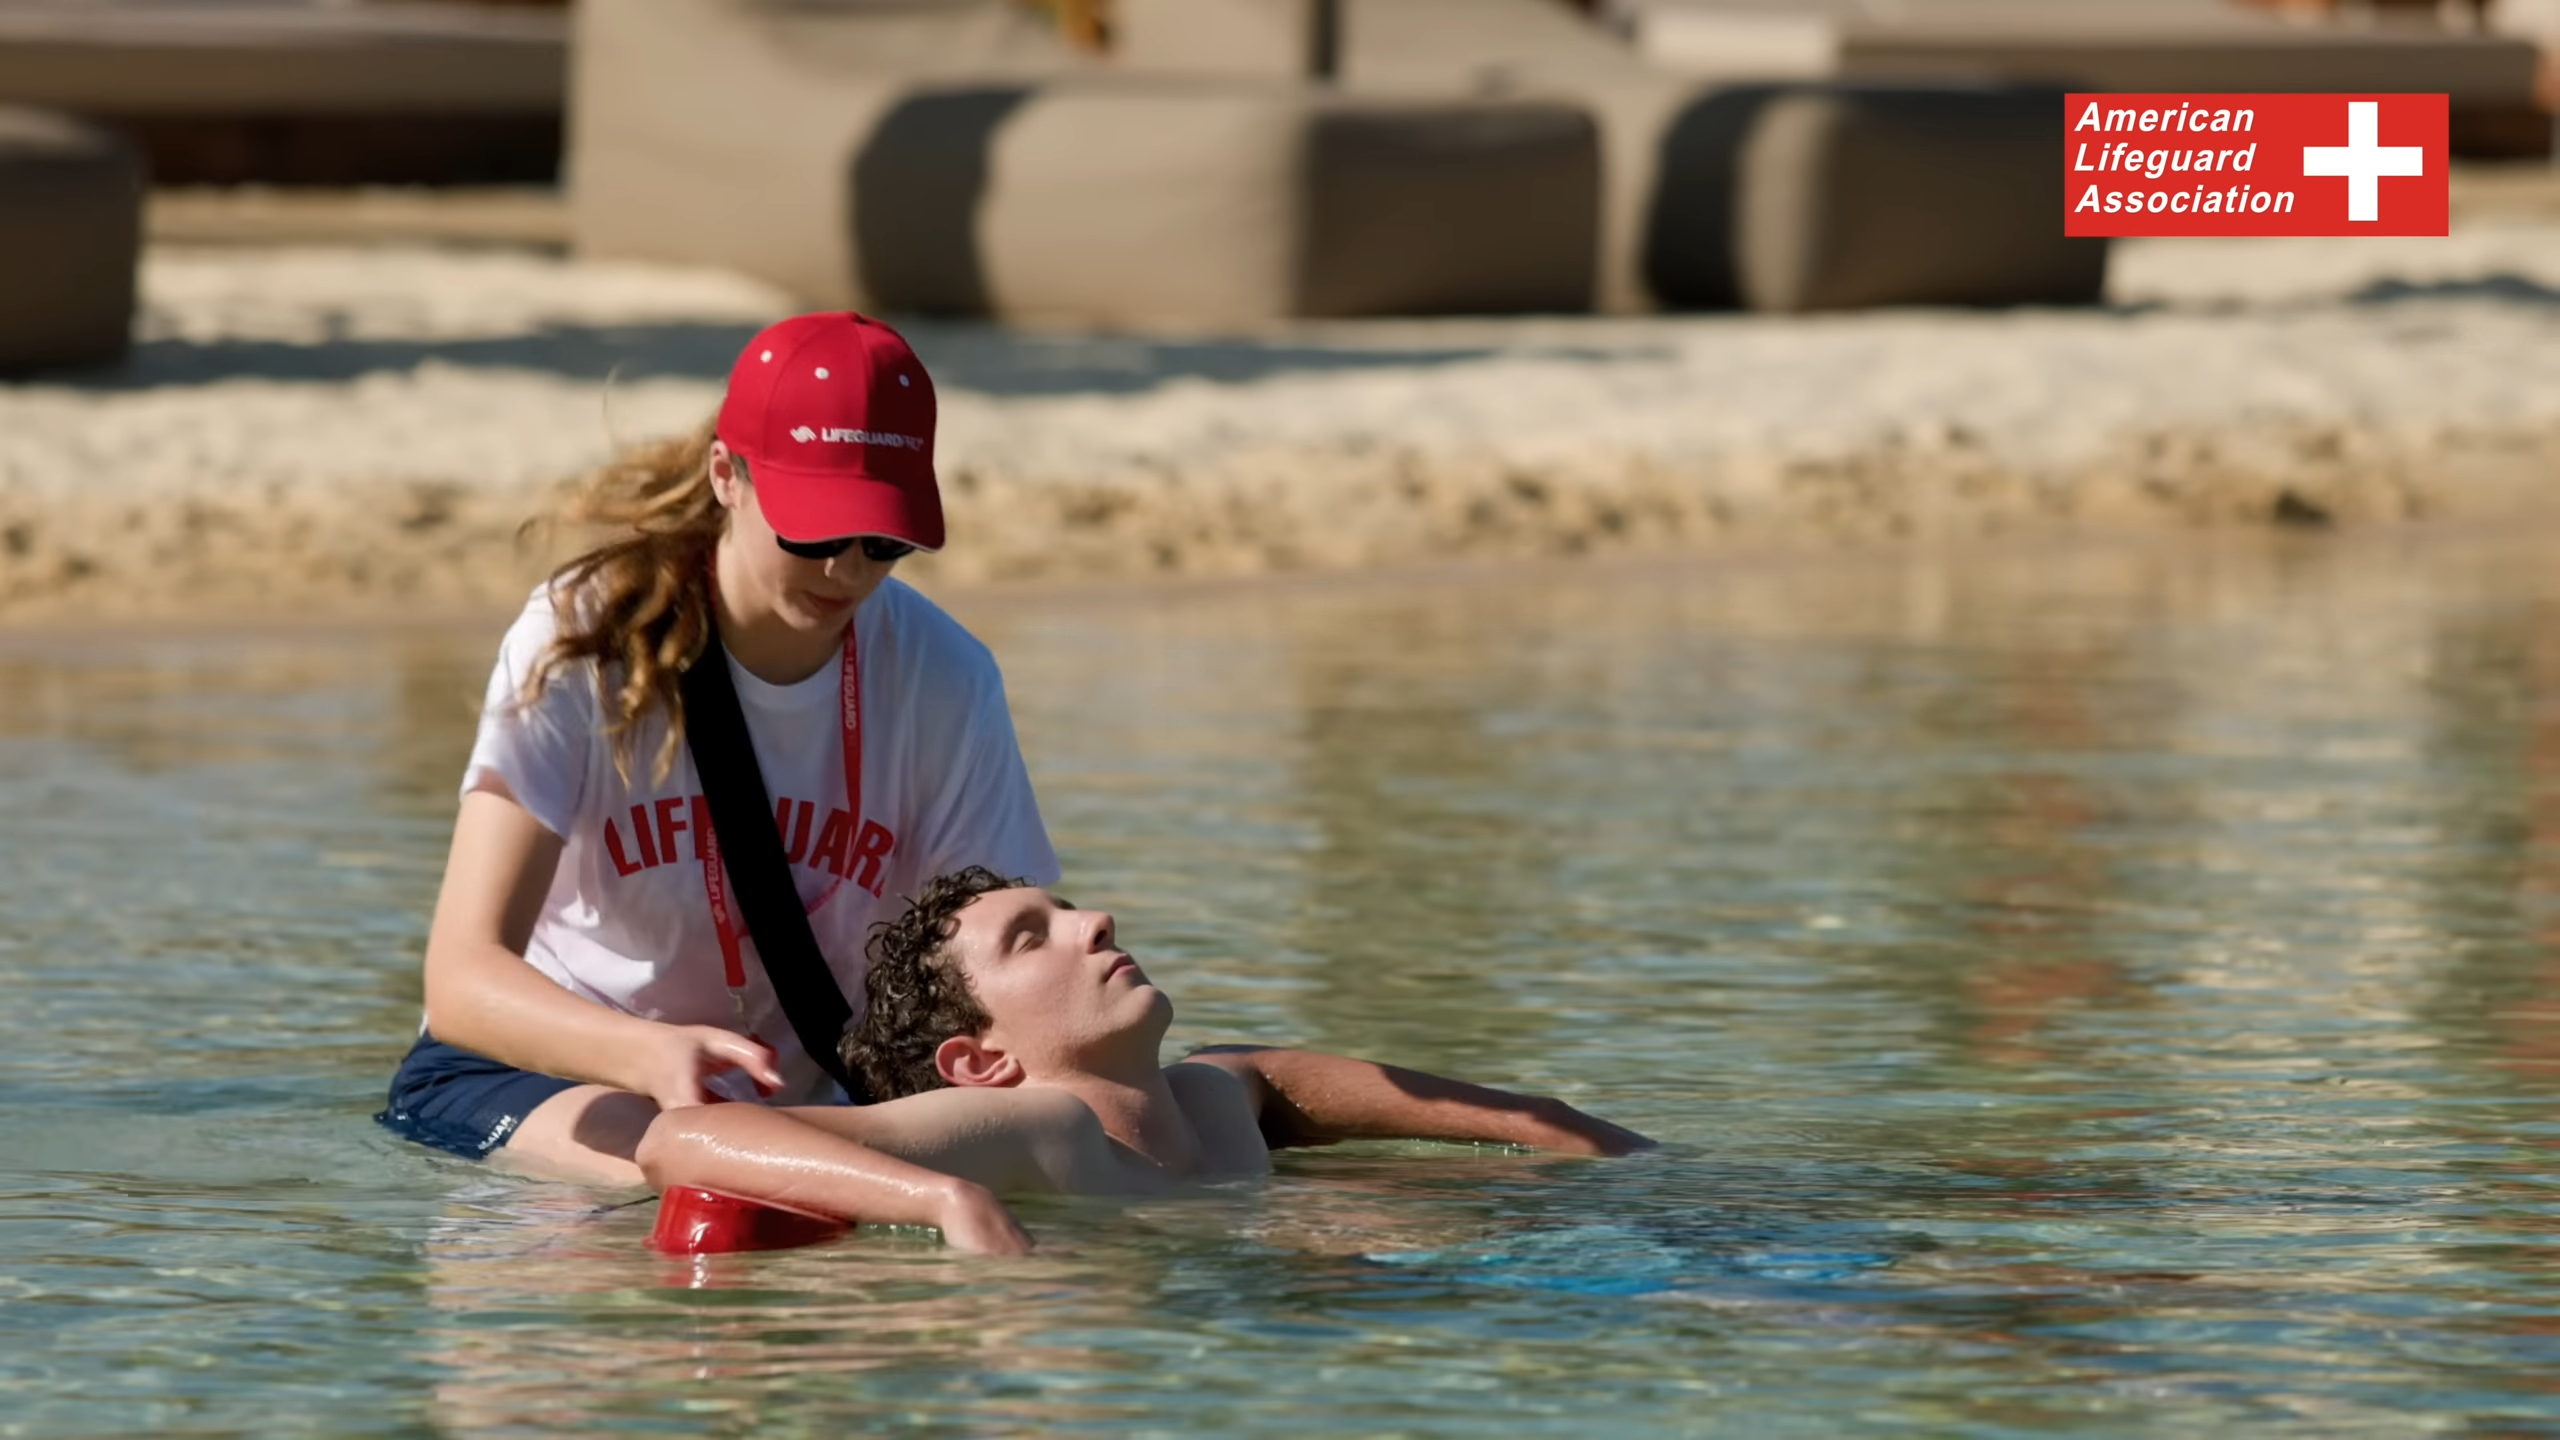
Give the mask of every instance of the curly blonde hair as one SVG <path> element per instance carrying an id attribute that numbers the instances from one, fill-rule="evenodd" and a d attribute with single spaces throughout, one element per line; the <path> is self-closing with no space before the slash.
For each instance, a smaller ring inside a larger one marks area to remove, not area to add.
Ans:
<path id="1" fill-rule="evenodd" d="M 713 632 L 712 554 L 729 521 L 711 483 L 709 460 L 716 429 L 708 421 L 688 435 L 633 446 L 586 480 L 557 517 L 568 524 L 612 526 L 627 532 L 561 565 L 551 576 L 549 592 L 558 632 L 527 678 L 520 699 L 530 705 L 563 670 L 591 661 L 617 774 L 628 784 L 641 725 L 652 710 L 662 710 L 670 723 L 653 759 L 653 776 L 665 779 L 685 736 L 680 676 L 701 655 Z"/>

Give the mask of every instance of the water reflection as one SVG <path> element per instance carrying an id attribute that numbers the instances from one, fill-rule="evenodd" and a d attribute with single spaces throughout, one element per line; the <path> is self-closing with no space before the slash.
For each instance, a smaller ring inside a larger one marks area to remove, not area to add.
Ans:
<path id="1" fill-rule="evenodd" d="M 1913 960 L 1925 987 L 1914 1002 L 1956 1006 L 1940 1022 L 1948 1043 L 1969 1060 L 2032 1070 L 2058 1058 L 2049 1030 L 2065 1015 L 2097 1005 L 2140 1005 L 2148 993 L 2116 954 L 2115 916 L 2142 903 L 2139 876 L 2122 873 L 2104 840 L 2132 821 L 2131 807 L 2100 768 L 2105 756 L 2149 753 L 2158 749 L 2157 706 L 2142 704 L 2124 636 L 2085 640 L 2037 635 L 2025 639 L 2014 654 L 1960 656 L 1943 679 L 1948 691 L 1931 706 L 1913 743 L 1963 756 L 1922 806 L 1906 863 L 1916 890 L 1950 897 L 1953 944 Z"/>
<path id="2" fill-rule="evenodd" d="M 1302 718 L 1292 778 L 1317 832 L 1298 879 L 1300 894 L 1287 943 L 1314 958 L 1296 1013 L 1313 1043 L 1361 1054 L 1442 1052 L 1451 1014 L 1462 1014 L 1471 1045 L 1491 1057 L 1532 1053 L 1560 1020 L 1535 994 L 1510 992 L 1499 982 L 1521 934 L 1539 932 L 1558 908 L 1556 843 L 1571 826 L 1536 823 L 1531 738 L 1503 736 L 1502 723 L 1551 693 L 1532 656 L 1499 645 L 1460 668 L 1435 665 L 1435 658 L 1467 653 L 1465 616 L 1417 604 L 1362 616 L 1340 615 L 1341 626 L 1301 637 L 1293 648 L 1292 709 Z M 1432 916 L 1426 934 L 1399 917 Z"/>
<path id="3" fill-rule="evenodd" d="M 1105 1346 L 1059 1338 L 1063 1310 L 1099 1331 L 1140 1320 L 1120 1298 L 1147 1290 L 1146 1268 L 1105 1278 L 1091 1267 L 1045 1257 L 992 1266 L 955 1261 L 921 1238 L 857 1243 L 786 1256 L 636 1259 L 648 1215 L 595 1210 L 582 1196 L 553 1196 L 544 1208 L 509 1195 L 447 1213 L 427 1242 L 428 1357 L 440 1373 L 435 1395 L 438 1428 L 459 1433 L 673 1424 L 730 1434 L 810 1423 L 849 1391 L 868 1392 L 867 1406 L 895 1407 L 909 1384 L 929 1396 L 947 1377 L 965 1375 L 984 1403 L 971 1407 L 987 1422 L 1077 1421 L 1077 1405 L 1005 1400 L 1012 1377 L 1106 1375 L 1134 1363 Z M 1027 1308 L 1007 1298 L 1018 1288 L 1036 1289 L 1048 1303 Z"/>
<path id="4" fill-rule="evenodd" d="M 473 726 L 472 631 L 268 636 L 14 637 L 0 653 L 0 843 L 14 870 L 0 942 L 0 998 L 45 1045 L 0 1055 L 0 1086 L 59 1084 L 64 1061 L 118 1086 L 139 1078 L 129 1059 L 147 1034 L 156 1072 L 227 1084 L 232 1076 L 331 1073 L 375 1063 L 384 1037 L 415 1025 L 416 959 L 450 821 L 453 777 Z"/>
<path id="5" fill-rule="evenodd" d="M 1109 905 L 1182 1005 L 1177 1038 L 1297 1040 L 1562 1091 L 1669 1139 L 1664 1153 L 1606 1166 L 1408 1146 L 1297 1155 L 1272 1185 L 1184 1205 L 1034 1208 L 1041 1255 L 989 1267 L 898 1237 L 674 1268 L 640 1251 L 650 1215 L 402 1150 L 363 1123 L 416 1012 L 416 956 L 496 623 L 438 631 L 0 639 L 0 1328 L 0 1405 L 30 1434 L 263 1427 L 372 1431 L 937 1429 L 1782 1434 L 2539 1429 L 2560 1420 L 2551 1238 L 2560 1222 L 2560 566 L 2527 534 L 2162 544 L 1807 562 L 1703 560 L 953 601 L 1000 654 L 1075 896 Z"/>
<path id="6" fill-rule="evenodd" d="M 2448 662 L 2433 680 L 2441 711 L 2432 745 L 2446 767 L 2470 767 L 2482 776 L 2474 803 L 2446 816 L 2456 852 L 2473 863 L 2451 866 L 2438 884 L 2440 924 L 2455 940 L 2441 989 L 2427 1012 L 2457 1046 L 2481 1052 L 2513 1083 L 2544 1088 L 2560 1082 L 2560 606 L 2547 601 L 2511 614 L 2467 618 L 2442 636 Z"/>

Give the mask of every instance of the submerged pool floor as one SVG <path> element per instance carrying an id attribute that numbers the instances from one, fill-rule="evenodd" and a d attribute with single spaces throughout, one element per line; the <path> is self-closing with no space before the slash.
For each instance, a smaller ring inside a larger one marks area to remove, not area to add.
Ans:
<path id="1" fill-rule="evenodd" d="M 1106 907 L 1181 1008 L 1174 1039 L 1301 1042 L 1559 1094 L 1663 1138 L 1662 1151 L 1611 1163 L 1381 1144 L 1289 1155 L 1273 1182 L 1180 1202 L 1026 1204 L 1039 1253 L 990 1263 L 890 1230 L 804 1251 L 671 1263 L 642 1250 L 651 1208 L 407 1150 L 367 1122 L 417 1011 L 416 961 L 494 629 L 0 640 L 0 1435 L 195 1433 L 801 1432 L 1700 1435 L 2542 1432 L 2560 1418 L 2560 537 L 2402 534 L 1743 563 L 1712 560 L 956 600 L 1001 658 L 1072 897 Z"/>

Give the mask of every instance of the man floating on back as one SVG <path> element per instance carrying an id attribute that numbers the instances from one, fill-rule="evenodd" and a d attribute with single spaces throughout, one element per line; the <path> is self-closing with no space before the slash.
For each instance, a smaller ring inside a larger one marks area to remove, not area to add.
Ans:
<path id="1" fill-rule="evenodd" d="M 1044 891 L 974 867 L 938 879 L 871 939 L 867 1007 L 843 1039 L 843 1057 L 884 1102 L 868 1106 L 772 1109 L 734 1104 L 668 1110 L 650 1126 L 637 1158 L 657 1187 L 698 1187 L 828 1218 L 863 1220 L 882 1154 L 948 1176 L 985 1195 L 1042 1191 L 1087 1195 L 1156 1195 L 1192 1182 L 1266 1174 L 1271 1146 L 1363 1138 L 1406 1138 L 1501 1143 L 1580 1154 L 1621 1154 L 1652 1142 L 1565 1104 L 1310 1051 L 1221 1046 L 1167 1067 L 1157 1059 L 1173 1004 L 1121 947 L 1110 914 L 1078 909 Z M 1028 1244 L 997 1205 L 958 1205 L 945 1237 L 959 1247 L 1009 1252 Z"/>

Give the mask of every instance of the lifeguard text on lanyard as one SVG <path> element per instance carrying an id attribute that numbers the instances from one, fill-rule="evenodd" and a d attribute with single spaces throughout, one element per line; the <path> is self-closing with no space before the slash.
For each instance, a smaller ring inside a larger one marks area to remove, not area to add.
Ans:
<path id="1" fill-rule="evenodd" d="M 751 1033 L 745 999 L 746 976 L 741 948 L 746 929 L 733 903 L 715 827 L 704 826 L 695 835 L 701 853 L 706 899 L 719 939 L 726 982 L 741 1032 Z M 862 739 L 857 627 L 848 623 L 840 664 L 840 726 L 847 814 L 858 824 L 862 816 Z M 845 880 L 839 873 L 814 900 L 804 902 L 804 912 L 813 915 L 833 898 Z"/>

